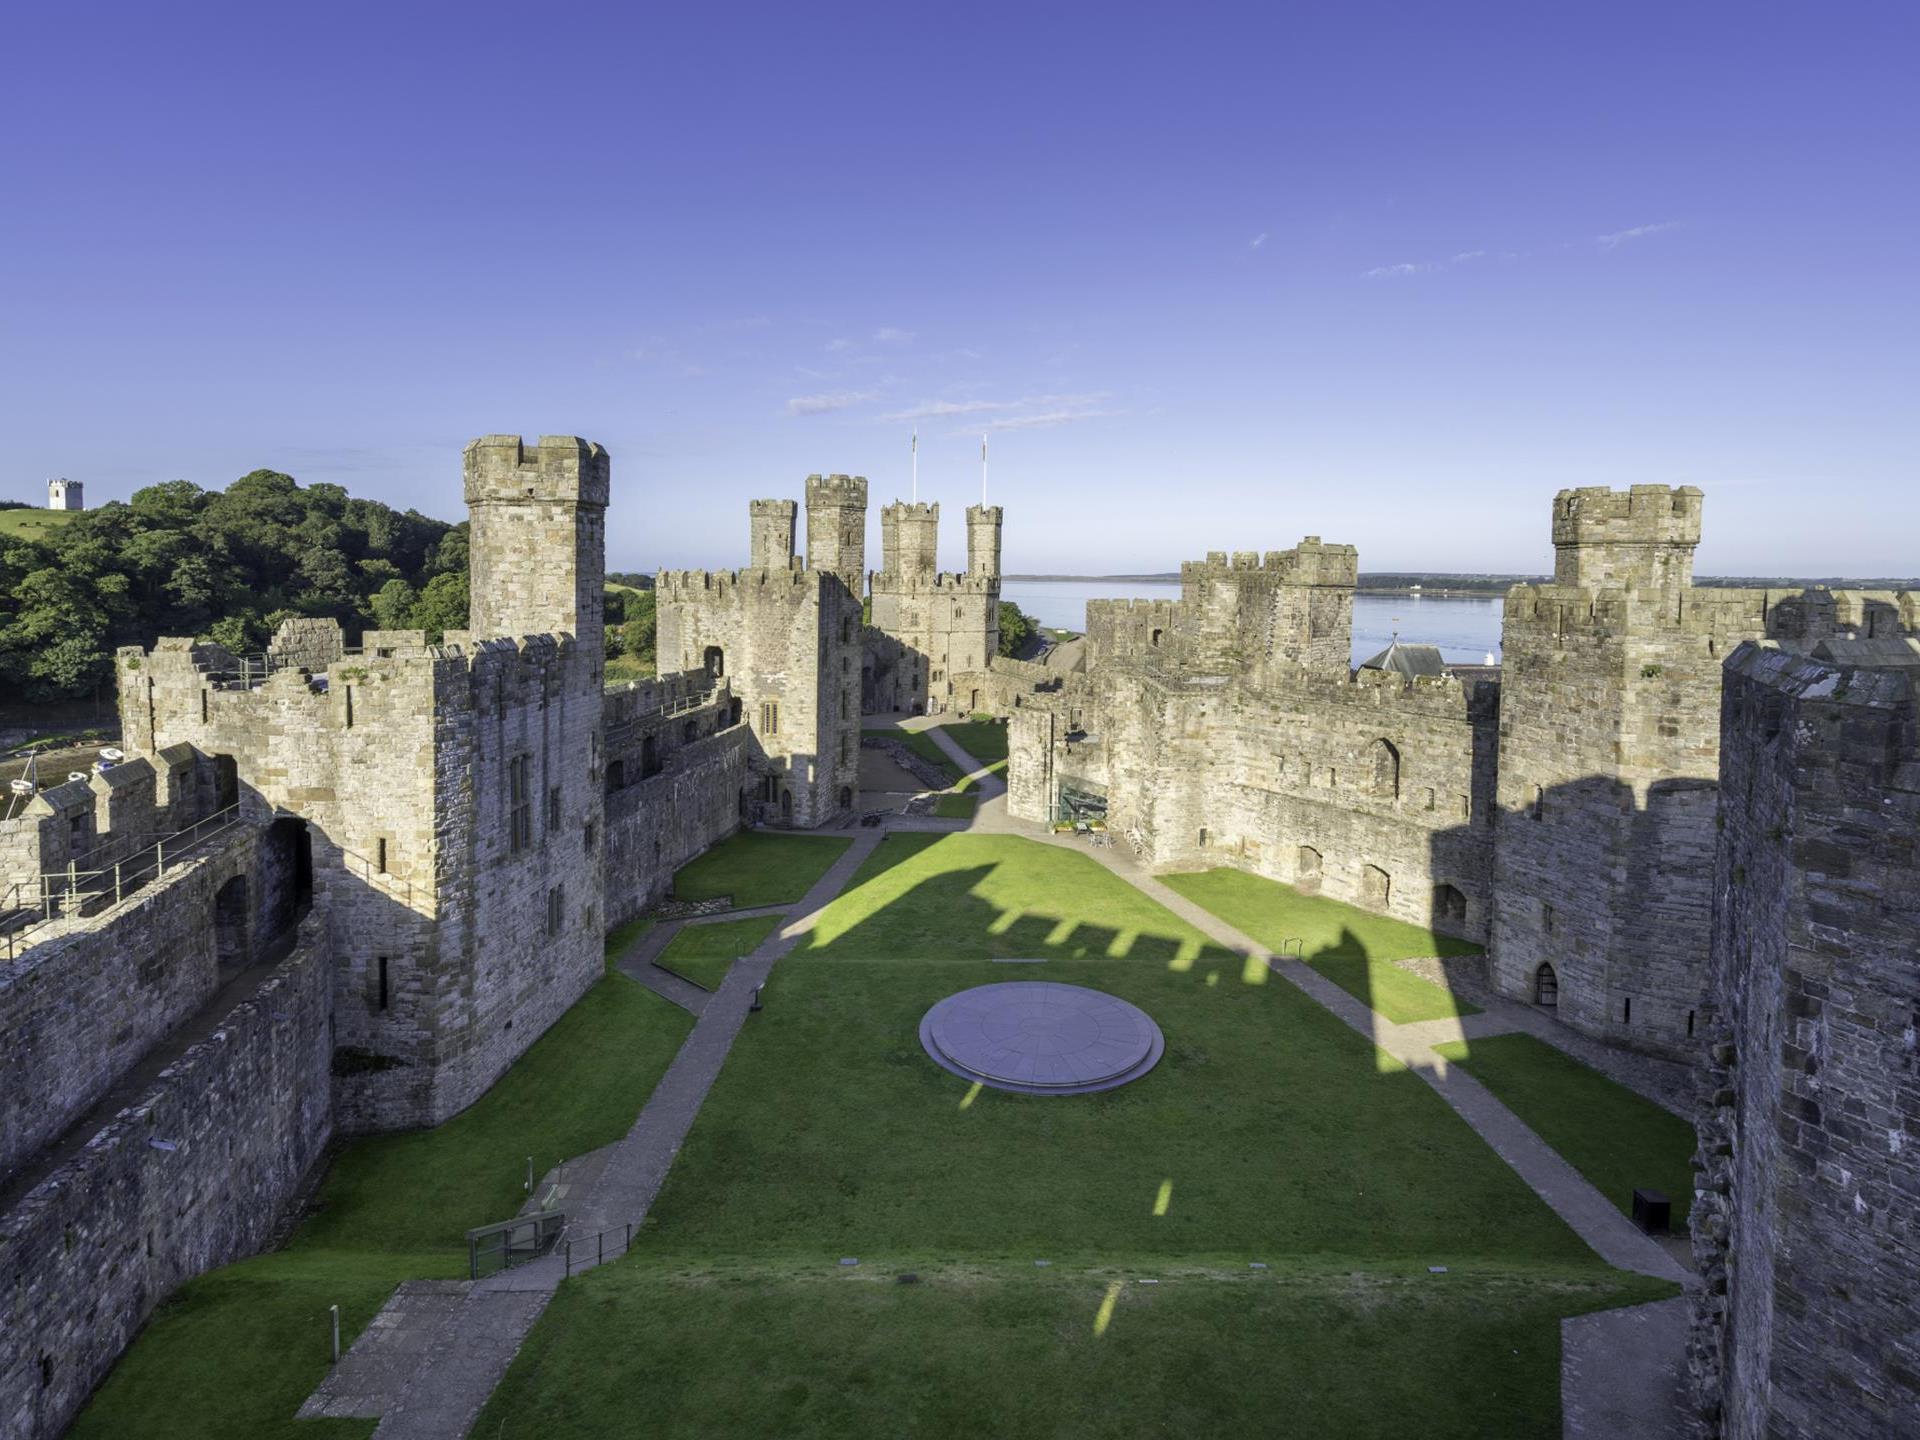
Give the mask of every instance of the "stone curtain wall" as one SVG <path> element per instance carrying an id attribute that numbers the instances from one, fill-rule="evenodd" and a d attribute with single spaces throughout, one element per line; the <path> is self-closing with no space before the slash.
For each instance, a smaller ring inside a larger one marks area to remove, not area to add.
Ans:
<path id="1" fill-rule="evenodd" d="M 968 713 L 981 674 L 994 662 L 998 646 L 1000 508 L 975 506 L 968 509 L 969 573 L 939 573 L 937 561 L 938 504 L 896 502 L 882 510 L 882 567 L 871 576 L 871 627 L 865 639 L 862 704 L 868 713 Z"/>
<path id="2" fill-rule="evenodd" d="M 83 1114 L 130 1068 L 210 999 L 220 983 L 212 918 L 215 893 L 234 876 L 249 874 L 257 854 L 258 832 L 250 828 L 67 931 L 23 950 L 13 962 L 0 964 L 0 1033 L 8 1038 L 0 1053 L 0 1183 Z"/>
<path id="3" fill-rule="evenodd" d="M 640 915 L 667 895 L 676 869 L 739 828 L 741 792 L 746 780 L 749 735 L 744 722 L 729 723 L 730 695 L 723 685 L 715 701 L 691 711 L 634 717 L 617 748 L 609 741 L 610 758 L 621 760 L 623 783 L 607 794 L 604 875 L 606 922 L 610 928 Z M 654 735 L 660 772 L 643 779 L 642 739 Z"/>
<path id="4" fill-rule="evenodd" d="M 301 927 L 298 944 L 215 1034 L 191 1047 L 74 1159 L 48 1176 L 0 1220 L 0 1440 L 50 1440 L 60 1434 L 156 1306 L 189 1278 L 258 1251 L 330 1136 L 331 984 L 326 919 L 316 909 Z"/>
<path id="5" fill-rule="evenodd" d="M 1920 1109 L 1920 1007 L 1915 988 L 1914 938 L 1920 929 L 1920 669 L 1850 670 L 1749 644 L 1728 660 L 1722 708 L 1722 831 L 1716 866 L 1709 1013 L 1715 1037 L 1699 1124 L 1702 1173 L 1693 1219 L 1694 1248 L 1705 1285 L 1696 1296 L 1691 1368 L 1706 1432 L 1736 1440 L 1853 1440 L 1920 1433 L 1920 1336 L 1913 1327 L 1912 1277 L 1920 1263 L 1920 1157 L 1910 1129 Z"/>

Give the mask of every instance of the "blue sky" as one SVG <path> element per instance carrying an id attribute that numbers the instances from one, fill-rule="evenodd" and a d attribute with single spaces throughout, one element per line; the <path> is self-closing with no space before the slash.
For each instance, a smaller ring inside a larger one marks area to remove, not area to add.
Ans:
<path id="1" fill-rule="evenodd" d="M 457 519 L 460 444 L 485 431 L 584 433 L 614 454 L 613 567 L 740 564 L 750 496 L 796 493 L 809 470 L 866 473 L 879 500 L 906 492 L 909 431 L 920 430 L 922 497 L 945 501 L 945 561 L 960 565 L 982 430 L 993 431 L 992 498 L 1006 505 L 1010 570 L 1165 570 L 1208 549 L 1281 548 L 1308 532 L 1359 545 L 1364 569 L 1544 570 L 1550 495 L 1568 484 L 1696 483 L 1709 494 L 1702 572 L 1920 573 L 1920 184 L 1920 10 L 1898 4 L 1026 6 L 17 6 L 13 8 L 0 125 L 0 413 L 10 437 L 0 496 L 37 499 L 48 474 L 84 479 L 92 502 L 179 475 L 213 486 L 262 464 Z"/>

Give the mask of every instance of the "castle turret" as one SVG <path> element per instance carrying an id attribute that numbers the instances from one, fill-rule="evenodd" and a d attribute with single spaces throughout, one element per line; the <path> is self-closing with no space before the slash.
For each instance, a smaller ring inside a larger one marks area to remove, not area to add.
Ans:
<path id="1" fill-rule="evenodd" d="M 78 511 L 84 509 L 83 496 L 83 483 L 62 478 L 48 479 L 48 509 Z"/>
<path id="2" fill-rule="evenodd" d="M 791 570 L 795 549 L 797 505 L 793 500 L 761 499 L 750 501 L 750 567 L 757 570 Z"/>
<path id="3" fill-rule="evenodd" d="M 559 633 L 571 633 L 597 665 L 603 649 L 605 511 L 609 498 L 609 459 L 603 447 L 573 436 L 544 436 L 531 448 L 518 435 L 491 435 L 474 440 L 464 450 L 465 497 L 470 513 L 470 629 L 476 639 Z"/>
<path id="4" fill-rule="evenodd" d="M 937 573 L 938 503 L 896 502 L 883 510 L 883 547 L 882 570 L 908 580 L 921 581 L 929 579 Z"/>
<path id="5" fill-rule="evenodd" d="M 1628 493 L 1597 487 L 1559 491 L 1553 505 L 1552 538 L 1555 549 L 1555 584 L 1586 589 L 1621 587 L 1661 601 L 1678 599 L 1692 584 L 1693 552 L 1701 537 L 1702 491 L 1692 487 L 1673 489 L 1664 485 L 1635 485 Z"/>
<path id="6" fill-rule="evenodd" d="M 865 580 L 865 520 L 868 486 L 866 478 L 838 474 L 825 476 L 809 475 L 806 484 L 808 567 L 836 574 L 856 595 L 863 592 Z"/>
<path id="7" fill-rule="evenodd" d="M 995 580 L 1001 577 L 1001 546 L 1003 511 L 999 506 L 974 505 L 966 511 L 968 542 L 968 573 L 973 576 Z"/>

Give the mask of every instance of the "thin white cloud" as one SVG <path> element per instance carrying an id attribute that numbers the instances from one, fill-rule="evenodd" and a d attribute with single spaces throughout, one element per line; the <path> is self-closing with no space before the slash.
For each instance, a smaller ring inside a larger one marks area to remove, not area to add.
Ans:
<path id="1" fill-rule="evenodd" d="M 1680 222 L 1659 222 L 1629 228 L 1595 237 L 1595 243 L 1605 249 L 1615 249 L 1628 242 L 1679 228 Z"/>
<path id="2" fill-rule="evenodd" d="M 880 328 L 875 331 L 872 338 L 877 342 L 884 343 L 902 343 L 910 341 L 915 338 L 914 332 L 890 326 Z"/>
<path id="3" fill-rule="evenodd" d="M 1451 265 L 1465 264 L 1483 258 L 1489 253 L 1485 249 L 1477 250 L 1459 253 L 1451 257 L 1447 263 Z"/>
<path id="4" fill-rule="evenodd" d="M 1257 250 L 1263 246 L 1270 237 L 1268 232 L 1261 232 L 1249 242 L 1249 250 Z"/>
<path id="5" fill-rule="evenodd" d="M 1427 262 L 1403 262 L 1394 264 L 1375 267 L 1362 273 L 1364 278 L 1396 278 L 1428 273 L 1439 267 Z"/>
<path id="6" fill-rule="evenodd" d="M 1075 395 L 1047 394 L 1028 396 L 1012 400 L 991 400 L 981 399 L 958 401 L 941 400 L 925 402 L 901 411 L 879 417 L 881 421 L 891 423 L 969 415 L 987 415 L 1067 409 L 1079 410 L 1098 405 L 1110 398 L 1107 392 Z"/>
<path id="7" fill-rule="evenodd" d="M 848 392 L 844 391 L 791 397 L 786 403 L 785 411 L 788 416 L 808 416 L 835 412 L 870 403 L 879 398 L 876 391 Z"/>
<path id="8" fill-rule="evenodd" d="M 1027 415 L 1012 416 L 987 422 L 986 429 L 991 432 L 1050 427 L 1087 420 L 1122 415 L 1125 411 L 1112 409 L 1059 409 Z"/>

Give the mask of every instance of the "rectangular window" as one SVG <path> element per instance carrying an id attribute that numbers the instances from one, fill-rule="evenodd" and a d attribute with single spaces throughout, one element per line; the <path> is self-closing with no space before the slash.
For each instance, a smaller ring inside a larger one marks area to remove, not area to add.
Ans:
<path id="1" fill-rule="evenodd" d="M 549 790 L 547 813 L 547 825 L 549 830 L 558 830 L 562 822 L 562 792 L 560 787 L 553 787 Z"/>
<path id="2" fill-rule="evenodd" d="M 763 734 L 776 736 L 779 732 L 780 709 L 777 701 L 764 701 L 760 709 L 760 729 Z"/>
<path id="3" fill-rule="evenodd" d="M 352 729 L 354 721 L 353 696 L 353 688 L 350 684 L 344 687 L 344 716 L 345 728 Z"/>
<path id="4" fill-rule="evenodd" d="M 518 853 L 530 847 L 532 834 L 531 811 L 530 756 L 522 755 L 509 760 L 509 829 L 510 853 Z"/>
<path id="5" fill-rule="evenodd" d="M 388 841 L 386 837 L 380 837 L 376 843 L 376 869 L 378 873 L 384 874 L 388 873 Z"/>
<path id="6" fill-rule="evenodd" d="M 779 778 L 775 775 L 770 774 L 765 777 L 764 790 L 764 797 L 767 803 L 777 803 L 780 790 Z"/>
<path id="7" fill-rule="evenodd" d="M 1436 810 L 1436 794 L 1434 790 L 1430 788 L 1425 790 L 1425 809 L 1430 812 Z"/>
<path id="8" fill-rule="evenodd" d="M 558 935 L 563 927 L 563 886 L 556 886 L 549 890 L 547 901 L 547 913 L 546 932 L 549 937 Z"/>
<path id="9" fill-rule="evenodd" d="M 377 1008 L 381 1011 L 387 1011 L 389 1004 L 389 964 L 387 956 L 378 957 L 377 1000 Z"/>
<path id="10" fill-rule="evenodd" d="M 1543 904 L 1541 913 L 1542 927 L 1543 933 L 1551 935 L 1555 933 L 1556 915 L 1554 908 L 1551 904 Z"/>

